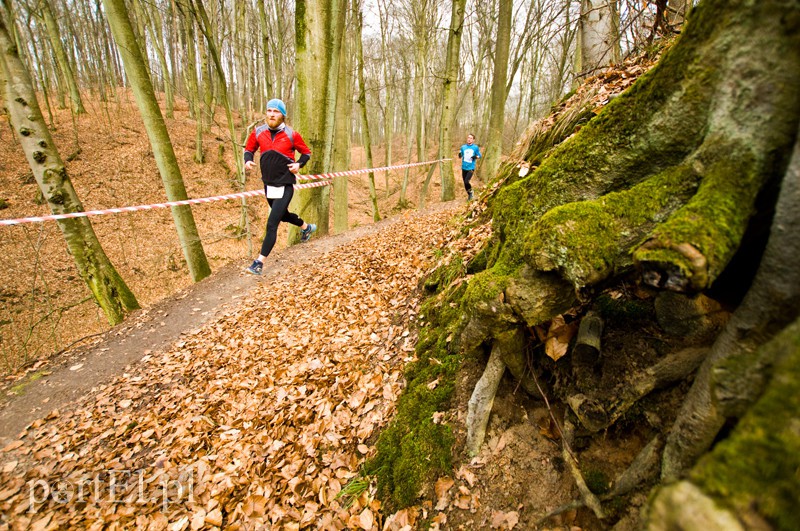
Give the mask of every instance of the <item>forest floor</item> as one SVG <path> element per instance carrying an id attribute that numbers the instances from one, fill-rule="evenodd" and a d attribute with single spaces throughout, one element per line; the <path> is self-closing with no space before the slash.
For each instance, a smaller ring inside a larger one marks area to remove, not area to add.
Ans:
<path id="1" fill-rule="evenodd" d="M 482 201 L 439 203 L 437 186 L 431 188 L 429 210 L 393 212 L 400 175 L 395 173 L 380 190 L 383 211 L 395 214 L 379 223 L 371 223 L 365 178 L 351 181 L 351 231 L 312 239 L 308 244 L 276 249 L 260 279 L 242 273 L 252 255 L 247 242 L 231 237 L 228 227 L 238 221 L 239 207 L 219 204 L 195 209 L 201 233 L 211 235 L 206 249 L 215 272 L 209 279 L 191 285 L 171 231 L 169 213 L 93 220 L 105 248 L 145 307 L 110 331 L 92 304 L 84 302 L 59 236 L 51 227 L 16 227 L 2 234 L 3 350 L 6 378 L 0 405 L 0 529 L 119 528 L 175 529 L 252 528 L 411 529 L 594 529 L 602 526 L 584 511 L 571 510 L 543 524 L 545 514 L 577 498 L 577 490 L 564 462 L 551 411 L 545 403 L 520 391 L 509 377 L 502 382 L 481 454 L 471 461 L 455 454 L 456 468 L 427 489 L 419 505 L 388 515 L 375 498 L 375 484 L 361 482 L 361 465 L 374 454 L 378 432 L 391 420 L 403 383 L 403 366 L 414 358 L 420 297 L 418 283 L 441 257 L 442 249 L 458 238 Z M 82 149 L 69 170 L 87 209 L 151 202 L 160 184 L 133 110 L 112 110 L 122 126 L 116 128 L 100 109 L 76 128 L 62 122 L 59 135 L 66 146 L 74 133 Z M 0 148 L 0 194 L 9 206 L 3 218 L 44 213 L 32 204 L 35 193 L 20 155 Z M 595 476 L 605 478 L 627 465 L 646 441 L 643 437 L 621 437 L 613 430 L 579 451 L 603 465 Z M 229 193 L 233 185 L 223 169 L 233 167 L 228 154 L 205 165 L 185 165 L 190 198 Z M 467 364 L 459 377 L 453 426 L 459 438 L 469 392 L 480 373 L 479 364 Z M 30 300 L 59 317 L 52 322 L 15 310 Z M 254 227 L 263 224 L 266 206 L 256 200 L 248 207 Z M 193 139 L 191 121 L 184 116 L 169 123 Z M 38 345 L 26 340 L 37 327 L 51 330 Z M 10 359 L 11 344 L 30 349 L 24 360 Z M 176 149 L 181 160 L 190 160 L 193 146 L 188 142 Z M 418 197 L 420 174 L 412 177 L 411 199 Z M 218 135 L 205 150 L 210 153 L 225 146 Z M 629 84 L 636 75 L 623 75 L 611 79 Z M 51 356 L 77 339 L 81 343 Z M 363 167 L 356 152 L 352 167 Z"/>

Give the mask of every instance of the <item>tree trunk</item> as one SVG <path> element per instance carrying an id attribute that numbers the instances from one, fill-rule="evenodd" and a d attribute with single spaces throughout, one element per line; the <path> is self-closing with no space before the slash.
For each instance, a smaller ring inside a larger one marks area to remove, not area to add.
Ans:
<path id="1" fill-rule="evenodd" d="M 195 151 L 193 159 L 196 163 L 201 164 L 205 161 L 203 146 L 203 103 L 199 88 L 197 72 L 197 56 L 195 48 L 195 35 L 193 18 L 181 8 L 180 4 L 175 4 L 181 24 L 181 41 L 185 51 L 186 63 L 183 69 L 187 91 L 187 99 L 189 104 L 190 116 L 196 121 L 195 128 Z"/>
<path id="2" fill-rule="evenodd" d="M 787 261 L 787 257 L 800 256 L 800 212 L 797 207 L 800 202 L 800 136 L 795 146 L 792 162 L 783 180 L 769 239 L 756 276 L 745 298 L 715 343 L 710 354 L 701 368 L 689 393 L 667 440 L 662 471 L 663 477 L 668 480 L 677 479 L 708 450 L 726 421 L 732 417 L 739 417 L 763 391 L 765 367 L 770 367 L 774 360 L 760 360 L 753 352 L 797 318 L 800 311 L 800 268 Z"/>
<path id="3" fill-rule="evenodd" d="M 367 168 L 373 168 L 372 149 L 367 109 L 362 37 L 362 30 L 363 18 L 360 12 L 356 12 L 354 7 L 354 14 L 356 19 L 357 35 L 356 44 L 357 48 L 358 68 L 359 92 L 358 102 L 360 107 L 362 126 L 362 136 L 364 148 L 366 155 L 366 162 Z M 372 206 L 372 213 L 373 221 L 376 222 L 381 219 L 378 207 L 377 193 L 375 183 L 375 178 L 374 173 L 370 171 L 368 175 L 369 182 L 370 198 Z"/>
<path id="4" fill-rule="evenodd" d="M 52 213 L 57 214 L 83 211 L 83 207 L 72 185 L 63 162 L 42 116 L 29 75 L 18 55 L 16 46 L 11 40 L 4 21 L 4 17 L 0 15 L 0 69 L 4 81 L 4 99 L 13 125 L 38 185 Z M 137 300 L 109 260 L 95 234 L 87 217 L 57 221 L 80 275 L 86 283 L 111 325 L 120 323 L 127 313 L 140 307 Z"/>
<path id="5" fill-rule="evenodd" d="M 205 37 L 205 42 L 209 53 L 215 66 L 222 103 L 225 109 L 230 140 L 236 166 L 236 176 L 243 192 L 246 182 L 243 158 L 240 154 L 241 142 L 237 140 L 236 130 L 233 118 L 232 108 L 220 56 L 218 44 L 213 32 L 213 28 L 201 0 L 189 0 L 190 9 L 197 21 L 198 26 Z M 247 211 L 246 197 L 241 198 L 241 214 L 239 231 L 245 234 L 249 234 L 249 221 Z"/>
<path id="6" fill-rule="evenodd" d="M 340 10 L 345 8 L 346 1 L 297 0 L 296 5 L 295 28 L 296 54 L 296 73 L 297 79 L 295 125 L 311 149 L 313 157 L 306 167 L 309 174 L 327 173 L 332 147 L 328 140 L 333 138 L 333 122 L 329 102 L 335 101 L 336 87 L 338 59 L 334 59 L 334 54 L 339 54 L 344 22 Z M 318 187 L 299 191 L 295 196 L 299 206 L 297 212 L 305 221 L 316 223 L 320 234 L 326 234 L 329 230 L 329 187 Z M 290 243 L 299 242 L 299 229 L 290 228 Z"/>
<path id="7" fill-rule="evenodd" d="M 261 36 L 261 52 L 263 56 L 264 78 L 266 86 L 266 93 L 269 98 L 274 93 L 273 89 L 272 76 L 270 41 L 270 26 L 268 22 L 264 1 L 257 2 L 259 17 L 259 28 Z"/>
<path id="8" fill-rule="evenodd" d="M 581 76 L 591 75 L 595 71 L 608 65 L 619 61 L 620 52 L 619 47 L 619 17 L 615 3 L 608 0 L 581 0 L 581 15 L 578 34 L 578 48 L 576 52 L 576 73 Z"/>
<path id="9" fill-rule="evenodd" d="M 142 11 L 146 19 L 146 23 L 152 35 L 151 41 L 155 49 L 161 70 L 161 75 L 165 96 L 165 116 L 170 119 L 174 118 L 174 101 L 173 86 L 170 80 L 170 71 L 168 62 L 164 50 L 162 28 L 160 14 L 158 13 L 151 14 L 145 7 Z"/>
<path id="10" fill-rule="evenodd" d="M 184 200 L 188 198 L 181 174 L 168 132 L 159 108 L 147 70 L 137 43 L 123 0 L 104 0 L 107 17 L 124 63 L 148 136 L 167 196 L 170 201 Z M 171 207 L 173 217 L 185 259 L 192 279 L 196 282 L 210 275 L 211 271 L 189 205 Z"/>
<path id="11" fill-rule="evenodd" d="M 382 68 L 385 100 L 384 121 L 384 133 L 385 153 L 384 166 L 389 167 L 392 165 L 392 154 L 394 131 L 394 110 L 395 104 L 393 96 L 394 92 L 394 79 L 395 81 L 394 69 L 389 57 L 389 48 L 386 41 L 390 38 L 390 30 L 388 22 L 387 6 L 379 1 L 378 5 L 380 26 L 382 59 Z M 389 177 L 390 172 L 388 170 L 385 174 L 386 192 L 388 197 L 390 188 Z"/>
<path id="12" fill-rule="evenodd" d="M 503 146 L 503 137 L 505 117 L 506 89 L 511 27 L 511 16 L 513 5 L 513 0 L 499 0 L 498 35 L 495 49 L 494 66 L 491 95 L 491 115 L 489 121 L 489 131 L 482 168 L 486 180 L 493 179 L 500 165 Z"/>
<path id="13" fill-rule="evenodd" d="M 450 28 L 448 36 L 446 63 L 443 79 L 443 87 L 439 146 L 438 159 L 448 158 L 452 151 L 452 140 L 451 129 L 456 114 L 457 86 L 459 75 L 461 39 L 464 21 L 466 0 L 453 0 L 452 6 Z M 441 201 L 449 201 L 455 199 L 453 165 L 448 162 L 441 164 L 441 176 L 442 182 Z"/>
<path id="14" fill-rule="evenodd" d="M 353 65 L 352 50 L 355 38 L 347 31 L 341 41 L 337 97 L 335 108 L 339 114 L 335 123 L 335 129 L 332 170 L 341 171 L 350 168 L 351 136 L 351 121 L 353 88 L 351 74 Z M 342 233 L 349 229 L 348 211 L 348 178 L 345 176 L 334 179 L 332 184 L 334 199 L 334 233 Z M 350 22 L 355 25 L 355 20 Z"/>
<path id="15" fill-rule="evenodd" d="M 55 58 L 62 75 L 63 80 L 68 86 L 74 114 L 84 114 L 86 111 L 83 105 L 77 81 L 75 77 L 66 52 L 63 46 L 57 22 L 49 0 L 42 0 L 41 5 L 49 39 L 55 53 Z"/>

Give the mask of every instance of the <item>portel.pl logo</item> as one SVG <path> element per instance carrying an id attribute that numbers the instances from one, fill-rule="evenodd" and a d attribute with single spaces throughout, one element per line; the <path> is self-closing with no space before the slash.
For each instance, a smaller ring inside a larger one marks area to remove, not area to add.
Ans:
<path id="1" fill-rule="evenodd" d="M 192 466 L 177 471 L 173 469 L 170 473 L 162 469 L 149 473 L 144 470 L 130 470 L 110 469 L 68 478 L 35 479 L 28 482 L 29 513 L 37 513 L 42 507 L 52 504 L 61 505 L 106 503 L 119 504 L 161 504 L 164 510 L 174 503 L 190 503 L 194 501 L 193 493 L 195 472 Z"/>

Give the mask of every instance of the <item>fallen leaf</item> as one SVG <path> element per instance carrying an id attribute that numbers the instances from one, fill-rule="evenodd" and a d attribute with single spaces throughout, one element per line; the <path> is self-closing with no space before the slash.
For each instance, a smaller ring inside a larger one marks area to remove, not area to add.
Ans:
<path id="1" fill-rule="evenodd" d="M 21 447 L 24 443 L 22 440 L 17 440 L 10 443 L 4 447 L 2 451 L 5 452 L 9 452 Z"/>

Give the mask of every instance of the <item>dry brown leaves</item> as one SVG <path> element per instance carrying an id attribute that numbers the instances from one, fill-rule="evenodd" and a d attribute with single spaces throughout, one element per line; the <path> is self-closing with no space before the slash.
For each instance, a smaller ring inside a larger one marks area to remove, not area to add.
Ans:
<path id="1" fill-rule="evenodd" d="M 116 528 L 167 529 L 243 529 L 274 528 L 379 529 L 383 524 L 380 505 L 370 487 L 347 508 L 337 495 L 373 453 L 377 433 L 392 416 L 402 385 L 402 364 L 413 352 L 416 334 L 411 327 L 419 303 L 414 291 L 434 250 L 447 240 L 452 209 L 426 215 L 408 213 L 402 222 L 325 255 L 300 272 L 263 282 L 247 301 L 209 325 L 189 333 L 167 352 L 150 353 L 133 371 L 94 392 L 72 411 L 54 412 L 30 426 L 21 438 L 3 450 L 0 472 L 0 529 Z M 396 524 L 416 517 L 406 512 L 392 515 Z"/>

